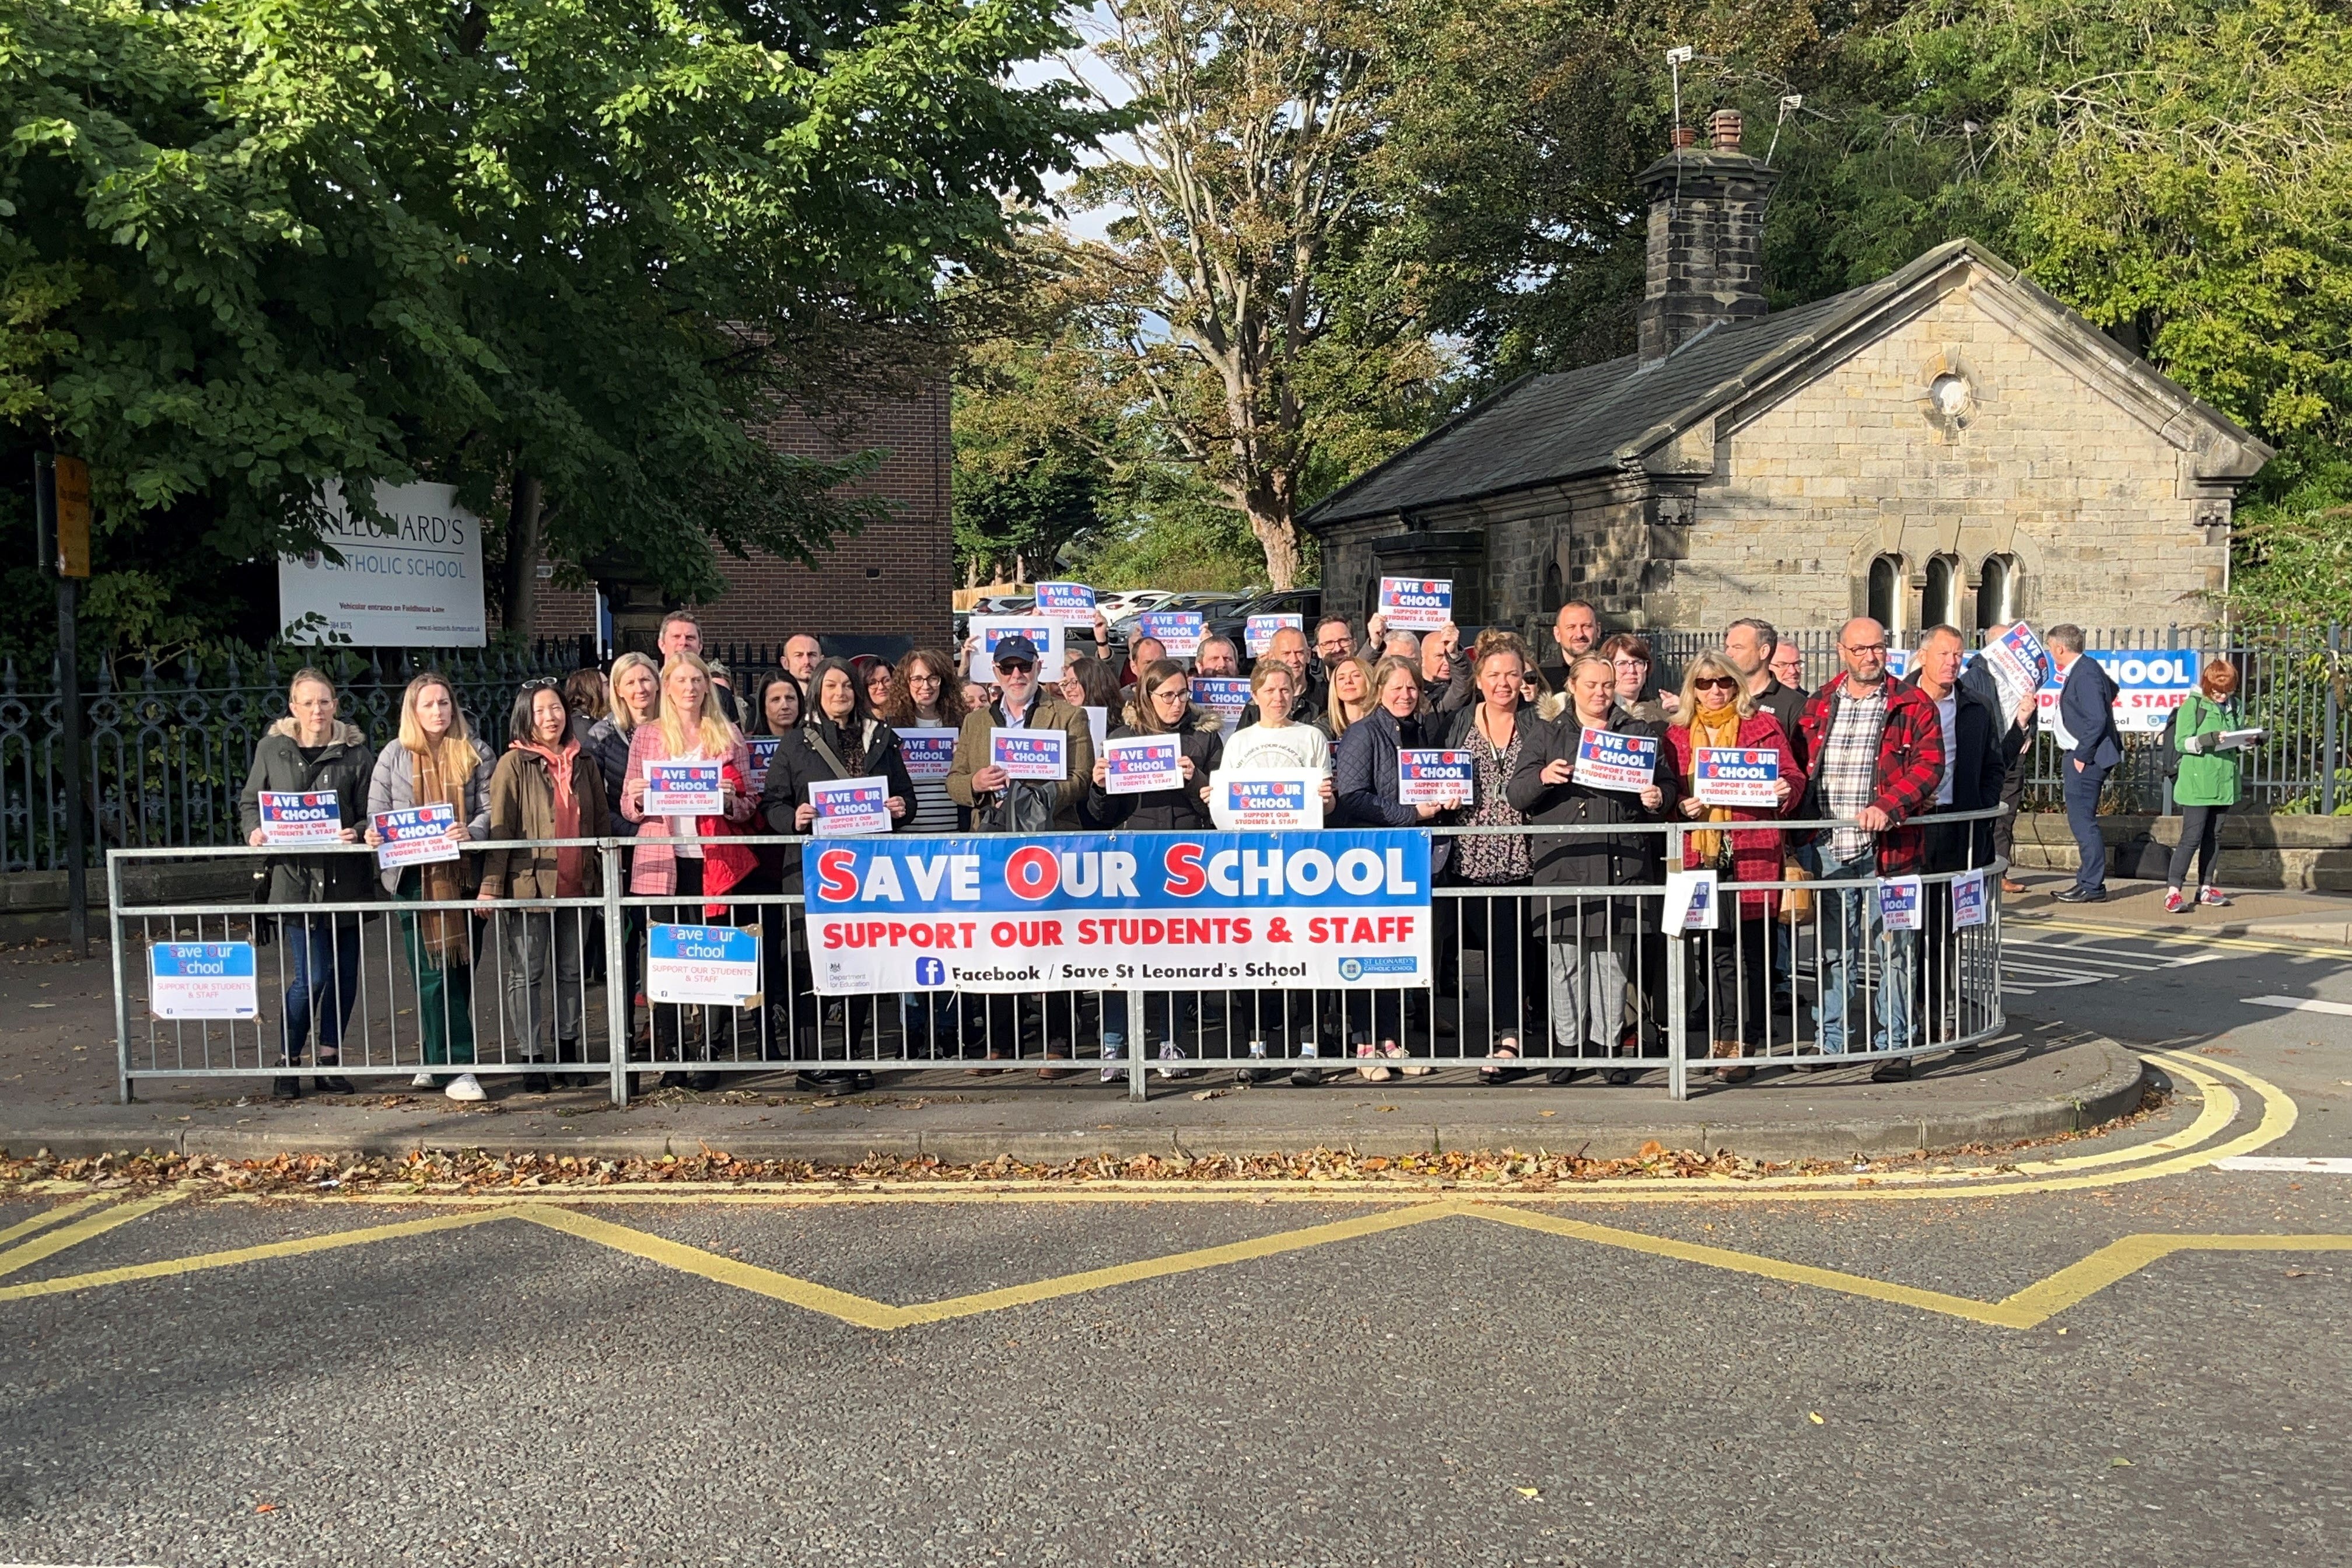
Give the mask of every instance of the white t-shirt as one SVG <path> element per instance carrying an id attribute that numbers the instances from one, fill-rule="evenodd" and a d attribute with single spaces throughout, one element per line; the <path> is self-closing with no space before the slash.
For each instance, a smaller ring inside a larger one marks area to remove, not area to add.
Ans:
<path id="1" fill-rule="evenodd" d="M 1956 686 L 1944 699 L 1935 700 L 1942 733 L 1946 764 L 1934 798 L 1934 805 L 1949 805 L 1953 804 L 1955 794 L 1955 765 L 1957 762 L 1957 730 L 1956 723 L 1958 689 Z"/>
<path id="2" fill-rule="evenodd" d="M 1220 766 L 1225 772 L 1240 773 L 1276 769 L 1328 770 L 1330 743 L 1319 729 L 1294 721 L 1276 729 L 1261 722 L 1240 730 L 1225 742 Z"/>

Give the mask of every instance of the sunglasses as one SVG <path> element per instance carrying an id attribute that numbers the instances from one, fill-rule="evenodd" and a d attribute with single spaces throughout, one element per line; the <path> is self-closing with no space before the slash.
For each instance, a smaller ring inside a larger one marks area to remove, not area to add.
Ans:
<path id="1" fill-rule="evenodd" d="M 1017 661 L 1000 661 L 994 666 L 1000 673 L 1013 670 L 1028 671 L 1034 670 L 1035 667 L 1033 662 Z"/>
<path id="2" fill-rule="evenodd" d="M 553 677 L 541 677 L 524 681 L 520 688 L 520 693 L 532 694 L 541 690 L 561 691 L 561 679 Z"/>
<path id="3" fill-rule="evenodd" d="M 1737 681 L 1731 678 L 1715 677 L 1694 679 L 1693 685 L 1695 689 L 1732 689 L 1737 688 Z"/>

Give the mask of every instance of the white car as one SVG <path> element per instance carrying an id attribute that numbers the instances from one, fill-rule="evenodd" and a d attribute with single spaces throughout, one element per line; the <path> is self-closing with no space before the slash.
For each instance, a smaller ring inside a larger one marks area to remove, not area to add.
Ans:
<path id="1" fill-rule="evenodd" d="M 1108 624 L 1116 625 L 1136 615 L 1153 608 L 1174 595 L 1171 591 L 1142 589 L 1097 595 L 1097 607 Z"/>

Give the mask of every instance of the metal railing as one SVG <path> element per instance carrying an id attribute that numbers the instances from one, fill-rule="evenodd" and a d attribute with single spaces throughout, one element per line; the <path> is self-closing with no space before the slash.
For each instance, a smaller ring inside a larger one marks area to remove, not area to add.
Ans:
<path id="1" fill-rule="evenodd" d="M 2352 740 L 2346 722 L 2347 681 L 2352 679 L 2352 637 L 2344 626 L 2170 626 L 2147 628 L 2085 628 L 2085 644 L 2091 650 L 2145 649 L 2196 652 L 2200 661 L 2227 657 L 2242 673 L 2237 700 L 2248 723 L 2266 728 L 2270 737 L 2244 759 L 2242 800 L 2248 806 L 2291 814 L 2332 814 L 2352 803 Z M 2135 731 L 2123 734 L 2125 758 L 2107 781 L 2108 808 L 2116 812 L 2170 813 L 2171 800 L 2158 732 Z M 2055 738 L 2044 724 L 2031 753 L 2025 799 L 2029 807 L 2056 809 L 2062 805 L 2063 756 Z M 1652 643 L 1661 685 L 1677 687 L 1687 661 L 1698 652 L 1720 646 L 1720 634 L 1664 629 L 1640 634 Z M 1780 633 L 1806 652 L 1806 680 L 1815 690 L 1837 675 L 1836 631 L 1807 628 Z"/>
<path id="2" fill-rule="evenodd" d="M 1491 1081 L 1538 1072 L 1561 1084 L 1592 1073 L 1619 1083 L 1655 1077 L 1679 1100 L 1703 1069 L 1868 1065 L 1984 1046 L 2001 1033 L 2000 870 L 1983 841 L 1993 810 L 1930 817 L 1918 930 L 1888 931 L 1879 920 L 1876 878 L 1724 882 L 1719 930 L 1682 934 L 1663 931 L 1664 875 L 1626 886 L 1438 885 L 1431 889 L 1435 973 L 1425 985 L 1383 989 L 1202 986 L 1011 994 L 818 995 L 813 988 L 800 895 L 774 890 L 661 896 L 624 892 L 628 839 L 544 841 L 594 850 L 604 891 L 585 898 L 133 906 L 123 902 L 125 866 L 154 857 L 261 860 L 294 854 L 285 847 L 115 850 L 108 863 L 121 1092 L 127 1102 L 140 1080 L 323 1077 L 354 1080 L 583 1077 L 625 1105 L 647 1073 L 677 1074 L 695 1089 L 761 1073 L 801 1072 L 814 1088 L 860 1088 L 873 1074 L 1020 1072 L 1119 1084 L 1142 1100 L 1152 1074 L 1175 1083 L 1205 1071 L 1308 1085 L 1348 1071 L 1376 1079 L 1470 1068 Z M 647 925 L 728 923 L 757 931 L 761 993 L 740 1007 L 645 1002 Z M 157 943 L 256 942 L 257 1008 L 249 1019 L 173 1019 L 157 1016 L 148 955 Z M 1563 840 L 1655 841 L 1659 868 L 1680 865 L 1692 826 L 1440 827 L 1440 837 L 1527 836 L 1535 852 Z M 1983 872 L 1985 923 L 1955 927 L 1950 886 Z M 1792 865 L 1821 822 L 1733 825 L 1731 832 L 1778 832 Z M 1813 901 L 1808 919 L 1740 907 L 1794 894 Z M 703 838 L 798 856 L 802 837 Z M 299 854 L 371 854 L 363 847 L 303 847 Z"/>

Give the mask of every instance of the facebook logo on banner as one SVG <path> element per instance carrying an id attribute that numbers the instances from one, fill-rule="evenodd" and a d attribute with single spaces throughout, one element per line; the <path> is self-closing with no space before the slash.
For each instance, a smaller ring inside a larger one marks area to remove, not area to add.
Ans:
<path id="1" fill-rule="evenodd" d="M 914 976 L 917 984 L 926 988 L 945 985 L 947 979 L 946 965 L 937 957 L 924 956 L 917 959 L 914 967 Z"/>

